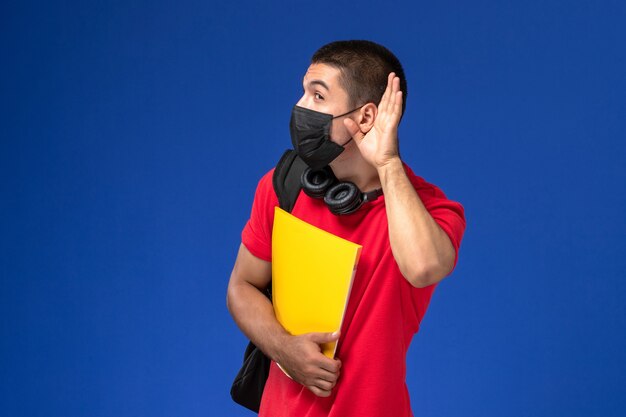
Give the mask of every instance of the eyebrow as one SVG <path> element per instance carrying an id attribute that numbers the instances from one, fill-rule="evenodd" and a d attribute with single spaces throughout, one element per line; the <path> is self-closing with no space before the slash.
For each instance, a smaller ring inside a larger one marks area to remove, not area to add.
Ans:
<path id="1" fill-rule="evenodd" d="M 329 87 L 324 81 L 320 80 L 312 80 L 308 82 L 307 86 L 319 85 L 326 89 L 326 90 L 330 90 Z"/>

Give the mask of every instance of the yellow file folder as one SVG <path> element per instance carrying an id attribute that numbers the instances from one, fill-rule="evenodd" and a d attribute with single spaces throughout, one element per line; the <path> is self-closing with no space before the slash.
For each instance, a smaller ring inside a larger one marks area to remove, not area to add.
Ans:
<path id="1" fill-rule="evenodd" d="M 340 330 L 352 283 L 360 255 L 362 246 L 346 240 L 320 229 L 301 220 L 276 206 L 272 238 L 272 300 L 276 317 L 283 327 L 293 336 L 311 332 L 334 332 Z M 330 358 L 334 358 L 337 342 L 333 342 L 322 346 L 323 353 Z"/>

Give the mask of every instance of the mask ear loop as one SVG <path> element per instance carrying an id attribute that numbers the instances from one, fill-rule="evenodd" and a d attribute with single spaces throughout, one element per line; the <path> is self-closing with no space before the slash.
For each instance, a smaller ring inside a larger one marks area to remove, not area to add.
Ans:
<path id="1" fill-rule="evenodd" d="M 351 110 L 347 112 L 337 116 L 333 116 L 331 120 L 345 116 L 355 111 L 360 109 L 368 103 L 366 103 L 362 105 Z M 343 147 L 353 140 L 353 137 L 351 137 L 343 144 L 339 146 L 341 146 Z"/>
<path id="2" fill-rule="evenodd" d="M 337 116 L 333 116 L 332 119 L 333 119 L 345 116 L 357 110 L 358 110 L 367 104 L 367 103 L 364 104 L 358 107 L 354 108 L 354 109 L 342 114 Z"/>
<path id="3" fill-rule="evenodd" d="M 355 111 L 360 109 L 370 102 L 368 101 L 368 103 L 364 103 L 364 104 L 353 109 L 347 112 L 337 116 L 333 116 L 331 120 L 333 120 L 337 118 L 345 116 Z M 343 147 L 353 140 L 353 137 L 349 137 L 351 138 L 344 143 L 345 144 L 339 145 Z"/>

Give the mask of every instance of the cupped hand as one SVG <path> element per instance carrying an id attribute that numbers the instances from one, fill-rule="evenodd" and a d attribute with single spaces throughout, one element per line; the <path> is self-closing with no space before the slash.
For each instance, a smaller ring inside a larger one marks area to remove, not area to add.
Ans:
<path id="1" fill-rule="evenodd" d="M 388 75 L 388 84 L 379 104 L 377 114 L 372 128 L 366 133 L 362 132 L 356 122 L 349 118 L 344 119 L 344 124 L 355 141 L 362 155 L 370 164 L 376 168 L 381 168 L 398 156 L 398 141 L 397 136 L 398 126 L 402 113 L 402 104 L 403 100 L 402 93 L 400 89 L 400 79 L 393 72 Z"/>

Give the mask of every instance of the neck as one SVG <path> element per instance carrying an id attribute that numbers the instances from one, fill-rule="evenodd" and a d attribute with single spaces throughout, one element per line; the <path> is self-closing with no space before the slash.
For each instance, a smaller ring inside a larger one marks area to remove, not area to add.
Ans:
<path id="1" fill-rule="evenodd" d="M 330 164 L 334 174 L 341 181 L 348 181 L 352 182 L 363 192 L 368 192 L 382 187 L 377 170 L 362 157 L 353 141 L 338 158 Z"/>

